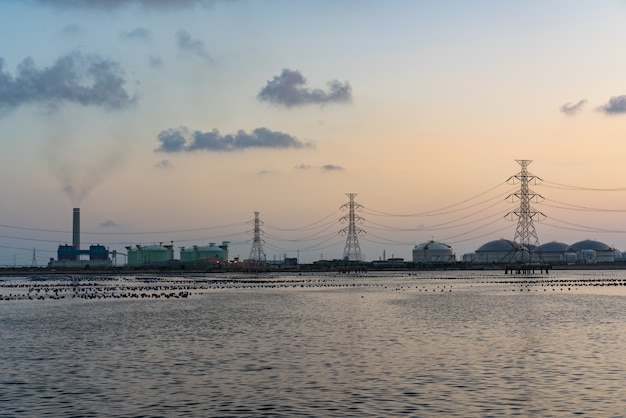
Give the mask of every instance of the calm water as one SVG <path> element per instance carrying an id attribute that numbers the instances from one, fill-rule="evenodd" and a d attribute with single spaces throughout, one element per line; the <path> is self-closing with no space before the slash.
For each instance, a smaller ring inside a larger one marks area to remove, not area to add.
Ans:
<path id="1" fill-rule="evenodd" d="M 221 416 L 560 416 L 625 416 L 626 396 L 626 272 L 559 272 L 528 278 L 491 273 L 445 272 L 354 276 L 242 276 L 217 282 L 196 277 L 146 279 L 127 277 L 41 281 L 5 277 L 0 287 L 0 362 L 0 416 Z"/>

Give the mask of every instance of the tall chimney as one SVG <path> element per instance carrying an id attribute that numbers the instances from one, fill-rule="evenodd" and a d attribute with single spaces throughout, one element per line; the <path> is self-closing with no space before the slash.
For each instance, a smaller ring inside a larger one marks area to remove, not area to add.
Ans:
<path id="1" fill-rule="evenodd" d="M 76 259 L 79 259 L 78 251 L 80 248 L 80 208 L 73 208 L 73 228 L 72 243 L 74 247 L 75 251 L 77 251 L 76 255 Z"/>

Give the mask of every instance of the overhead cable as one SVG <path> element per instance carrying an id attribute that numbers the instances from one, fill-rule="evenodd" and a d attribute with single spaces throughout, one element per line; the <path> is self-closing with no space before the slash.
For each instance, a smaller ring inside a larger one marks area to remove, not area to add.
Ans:
<path id="1" fill-rule="evenodd" d="M 462 201 L 445 207 L 434 210 L 427 211 L 419 213 L 409 214 L 395 214 L 387 212 L 375 210 L 376 209 L 365 208 L 370 211 L 369 214 L 377 216 L 409 217 L 427 216 L 431 216 L 452 213 L 456 212 L 458 210 L 447 212 L 442 212 L 452 208 L 461 205 L 484 195 L 506 184 L 507 183 L 499 183 L 499 184 L 483 192 Z M 477 205 L 486 202 L 484 201 L 477 204 L 468 207 L 473 207 Z M 493 200 L 490 199 L 486 201 Z"/>

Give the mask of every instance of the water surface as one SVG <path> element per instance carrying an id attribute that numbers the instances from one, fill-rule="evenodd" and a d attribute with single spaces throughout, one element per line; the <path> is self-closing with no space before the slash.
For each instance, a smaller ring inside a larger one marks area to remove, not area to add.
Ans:
<path id="1" fill-rule="evenodd" d="M 33 281 L 23 278 L 7 278 L 0 291 L 0 367 L 0 416 L 460 416 L 622 416 L 626 408 L 626 293 L 624 272 L 559 272 L 544 276 L 520 277 L 491 273 L 441 272 L 352 275 L 248 276 L 153 278 L 122 277 L 61 279 Z"/>

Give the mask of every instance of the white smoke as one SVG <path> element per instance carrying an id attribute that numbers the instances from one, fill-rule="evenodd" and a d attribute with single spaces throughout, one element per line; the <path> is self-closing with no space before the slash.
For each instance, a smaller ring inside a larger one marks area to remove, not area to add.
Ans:
<path id="1" fill-rule="evenodd" d="M 128 133 L 115 132 L 115 128 L 97 132 L 96 128 L 104 125 L 115 126 L 115 122 L 100 114 L 95 114 L 86 110 L 76 109 L 74 113 L 76 121 L 69 121 L 67 116 L 61 118 L 59 114 L 54 116 L 48 125 L 43 148 L 45 160 L 53 176 L 59 181 L 61 189 L 71 202 L 74 207 L 79 207 L 95 188 L 103 182 L 112 172 L 123 164 L 128 154 L 128 145 L 125 138 Z M 94 132 L 85 132 L 88 128 L 93 128 Z"/>

